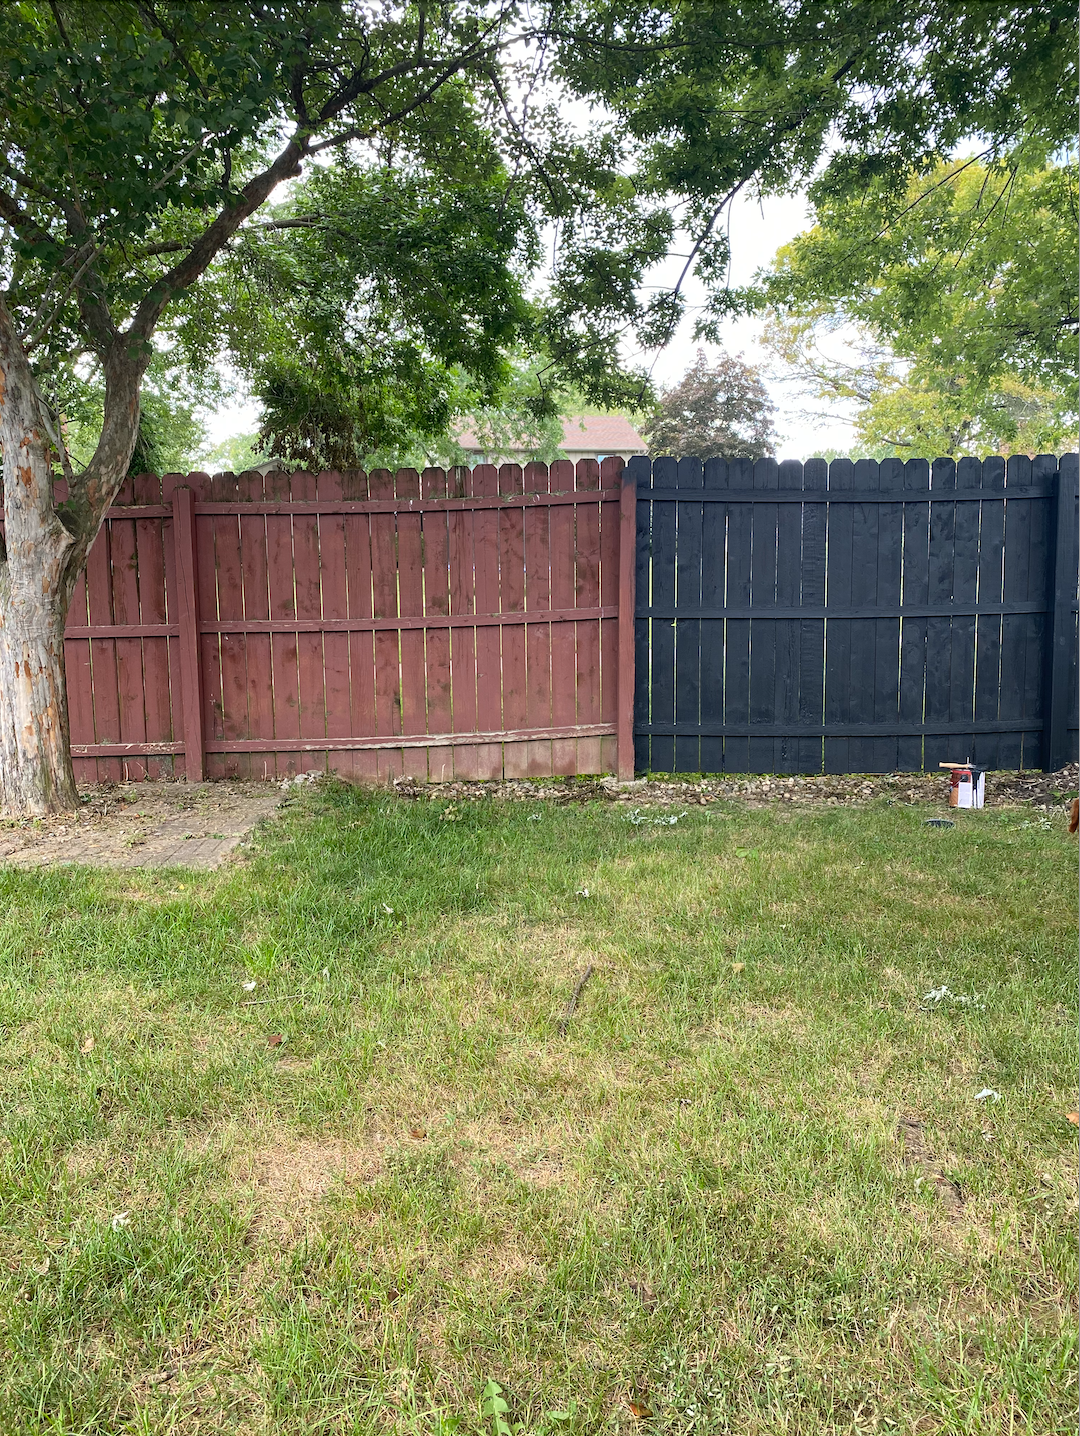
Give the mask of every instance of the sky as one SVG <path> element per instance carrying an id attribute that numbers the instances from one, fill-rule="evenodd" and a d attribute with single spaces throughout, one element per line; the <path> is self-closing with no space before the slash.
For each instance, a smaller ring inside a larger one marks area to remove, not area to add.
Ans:
<path id="1" fill-rule="evenodd" d="M 829 449 L 847 449 L 852 441 L 851 425 L 840 419 L 841 409 L 835 408 L 836 418 L 813 422 L 802 412 L 807 402 L 788 385 L 770 378 L 767 372 L 776 362 L 758 343 L 764 321 L 754 318 L 732 318 L 720 326 L 725 349 L 732 354 L 741 354 L 748 362 L 762 367 L 764 380 L 777 409 L 774 419 L 779 437 L 777 457 L 801 459 Z M 811 224 L 810 212 L 803 192 L 788 196 L 769 196 L 760 201 L 740 195 L 731 207 L 730 224 L 731 259 L 729 281 L 733 288 L 750 282 L 756 271 L 767 266 L 779 249 Z M 717 352 L 713 346 L 693 339 L 694 321 L 706 294 L 705 287 L 691 276 L 683 287 L 689 303 L 678 334 L 665 349 L 646 358 L 652 366 L 652 376 L 659 387 L 669 386 L 683 376 L 700 347 L 712 358 Z M 686 260 L 673 257 L 655 271 L 651 282 L 672 288 Z"/>

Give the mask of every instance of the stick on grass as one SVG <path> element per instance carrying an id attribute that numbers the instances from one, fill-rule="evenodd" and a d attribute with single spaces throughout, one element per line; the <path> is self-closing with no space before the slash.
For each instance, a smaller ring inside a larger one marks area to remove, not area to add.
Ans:
<path id="1" fill-rule="evenodd" d="M 590 963 L 587 967 L 576 985 L 568 1003 L 566 1011 L 558 1023 L 558 1031 L 560 1036 L 565 1035 L 570 1021 L 574 1015 L 580 994 L 593 972 L 593 964 Z"/>

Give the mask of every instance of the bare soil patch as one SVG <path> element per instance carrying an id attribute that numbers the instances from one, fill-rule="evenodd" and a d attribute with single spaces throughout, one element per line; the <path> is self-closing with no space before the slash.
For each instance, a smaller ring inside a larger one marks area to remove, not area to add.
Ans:
<path id="1" fill-rule="evenodd" d="M 707 805 L 718 800 L 742 800 L 747 806 L 823 804 L 834 806 L 864 803 L 882 798 L 904 804 L 948 805 L 949 772 L 936 773 L 898 773 L 875 775 L 718 775 L 686 780 L 649 778 L 622 784 L 612 777 L 525 781 L 424 783 L 411 779 L 396 780 L 392 788 L 399 797 L 443 802 L 489 798 L 513 801 L 546 800 L 559 805 L 606 801 L 635 806 Z M 1078 791 L 1080 765 L 1073 763 L 1052 774 L 1039 771 L 1001 771 L 986 774 L 986 806 L 1031 804 L 1045 808 L 1065 808 Z"/>
<path id="2" fill-rule="evenodd" d="M 904 1114 L 898 1122 L 898 1133 L 905 1165 L 919 1173 L 920 1178 L 934 1187 L 944 1210 L 949 1220 L 957 1220 L 964 1206 L 963 1196 L 957 1184 L 943 1174 L 926 1141 L 923 1123 L 909 1114 Z"/>

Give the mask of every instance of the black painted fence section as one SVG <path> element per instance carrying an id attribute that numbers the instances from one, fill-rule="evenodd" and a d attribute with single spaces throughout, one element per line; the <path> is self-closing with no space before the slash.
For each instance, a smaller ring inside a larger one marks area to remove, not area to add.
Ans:
<path id="1" fill-rule="evenodd" d="M 995 769 L 1056 768 L 1077 757 L 1077 454 L 980 460 L 787 461 L 632 459 L 627 467 L 637 486 L 635 758 L 637 769 L 668 772 L 880 772 L 934 769 L 940 761 L 967 760 Z"/>

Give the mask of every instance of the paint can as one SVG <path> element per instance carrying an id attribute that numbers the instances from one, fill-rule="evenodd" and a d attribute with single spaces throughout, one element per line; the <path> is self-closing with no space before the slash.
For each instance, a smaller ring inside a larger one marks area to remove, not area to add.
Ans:
<path id="1" fill-rule="evenodd" d="M 980 808 L 984 807 L 985 789 L 985 769 L 969 764 L 952 766 L 950 770 L 950 790 L 949 805 L 958 808 Z"/>

